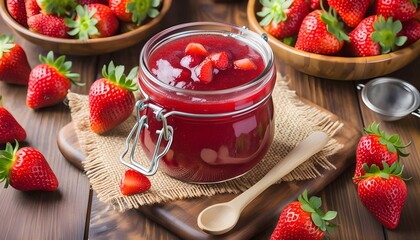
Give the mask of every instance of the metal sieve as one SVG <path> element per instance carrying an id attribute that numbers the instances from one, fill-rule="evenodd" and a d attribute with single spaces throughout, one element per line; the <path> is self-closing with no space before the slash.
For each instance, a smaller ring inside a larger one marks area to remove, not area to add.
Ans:
<path id="1" fill-rule="evenodd" d="M 388 77 L 381 77 L 372 80 L 365 84 L 358 84 L 356 89 L 361 90 L 361 96 L 363 101 L 366 106 L 377 114 L 379 118 L 385 121 L 393 121 L 398 120 L 406 116 L 410 113 L 420 118 L 420 93 L 414 86 L 402 80 Z"/>

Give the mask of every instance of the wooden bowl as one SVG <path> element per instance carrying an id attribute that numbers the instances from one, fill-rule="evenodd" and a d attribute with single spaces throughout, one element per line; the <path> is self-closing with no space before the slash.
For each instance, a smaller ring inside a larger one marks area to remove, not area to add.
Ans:
<path id="1" fill-rule="evenodd" d="M 73 55 L 97 55 L 117 51 L 134 45 L 154 33 L 158 28 L 161 21 L 167 13 L 170 8 L 172 0 L 163 0 L 159 15 L 145 24 L 133 30 L 109 37 L 85 40 L 69 39 L 56 38 L 47 36 L 33 32 L 21 25 L 12 18 L 7 10 L 6 4 L 6 0 L 0 0 L 0 14 L 9 27 L 14 30 L 14 32 L 20 35 L 27 40 L 42 47 L 47 50 L 51 50 L 57 53 Z"/>
<path id="2" fill-rule="evenodd" d="M 349 57 L 329 56 L 311 53 L 299 50 L 283 43 L 274 37 L 268 34 L 268 41 L 274 52 L 284 63 L 289 65 L 301 72 L 314 76 L 328 79 L 341 80 L 363 80 L 385 75 L 402 68 L 415 59 L 420 55 L 420 40 L 407 47 L 401 49 L 397 51 L 377 56 L 365 57 Z M 260 11 L 262 7 L 258 0 L 249 0 L 247 8 L 247 16 L 249 24 L 249 28 L 254 31 L 261 34 L 266 32 L 259 24 L 259 20 L 256 16 L 256 12 Z"/>

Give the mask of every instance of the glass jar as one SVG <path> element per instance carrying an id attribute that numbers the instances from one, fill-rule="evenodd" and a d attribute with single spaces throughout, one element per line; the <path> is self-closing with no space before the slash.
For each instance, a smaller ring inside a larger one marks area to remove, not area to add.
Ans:
<path id="1" fill-rule="evenodd" d="M 141 50 L 139 75 L 138 79 L 141 93 L 141 100 L 137 104 L 137 115 L 138 121 L 129 137 L 134 139 L 136 144 L 139 139 L 142 149 L 151 162 L 149 167 L 141 166 L 131 152 L 130 162 L 121 160 L 127 165 L 147 175 L 155 174 L 160 163 L 160 170 L 170 176 L 185 182 L 202 183 L 215 183 L 235 178 L 244 174 L 256 165 L 265 155 L 269 149 L 274 135 L 274 114 L 271 94 L 275 84 L 276 73 L 272 50 L 263 37 L 247 29 L 222 23 L 204 22 L 195 22 L 175 26 L 161 32 L 150 39 Z M 240 44 L 244 44 L 256 51 L 261 57 L 263 61 L 263 70 L 257 77 L 241 85 L 230 88 L 217 90 L 194 90 L 177 87 L 166 83 L 158 79 L 149 66 L 149 61 L 154 52 L 168 43 L 189 36 L 211 36 L 218 35 L 225 37 L 233 38 Z"/>

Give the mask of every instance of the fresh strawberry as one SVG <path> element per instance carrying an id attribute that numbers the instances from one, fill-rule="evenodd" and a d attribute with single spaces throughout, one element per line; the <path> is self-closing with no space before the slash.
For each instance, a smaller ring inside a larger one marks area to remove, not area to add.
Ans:
<path id="1" fill-rule="evenodd" d="M 210 59 L 212 63 L 215 68 L 221 70 L 225 70 L 231 67 L 232 63 L 230 58 L 228 54 L 224 51 L 221 52 L 215 53 L 214 53 L 209 56 Z"/>
<path id="2" fill-rule="evenodd" d="M 406 200 L 407 194 L 407 188 L 405 183 L 401 178 L 403 167 L 396 162 L 391 167 L 385 162 L 383 162 L 383 170 L 381 171 L 377 165 L 373 165 L 369 168 L 366 164 L 363 167 L 366 173 L 361 179 L 357 187 L 357 192 L 360 199 L 363 204 L 376 219 L 388 229 L 394 229 L 398 226 L 402 209 Z"/>
<path id="3" fill-rule="evenodd" d="M 235 69 L 246 70 L 252 70 L 257 68 L 255 64 L 251 59 L 247 58 L 242 58 L 244 59 L 239 59 L 234 61 L 233 64 Z"/>
<path id="4" fill-rule="evenodd" d="M 10 185 L 17 190 L 26 191 L 36 190 L 51 191 L 55 191 L 58 187 L 58 181 L 54 173 L 43 155 L 37 149 L 30 147 L 24 147 L 19 149 L 19 145 L 17 141 L 14 149 L 11 144 L 7 142 L 5 150 L 0 150 L 0 182 L 5 181 L 5 189 Z"/>
<path id="5" fill-rule="evenodd" d="M 26 132 L 24 128 L 19 124 L 13 116 L 7 109 L 3 107 L 2 100 L 2 96 L 0 96 L 0 143 L 3 144 L 8 142 L 19 141 L 24 141 L 26 138 Z"/>
<path id="6" fill-rule="evenodd" d="M 377 0 L 377 2 L 375 6 L 375 10 L 376 15 L 381 15 L 385 17 L 386 18 L 391 17 L 395 20 L 399 20 L 402 22 L 412 19 L 415 16 L 418 5 L 418 0 Z"/>
<path id="7" fill-rule="evenodd" d="M 188 55 L 196 55 L 207 56 L 208 54 L 207 50 L 206 49 L 203 45 L 199 43 L 195 43 L 193 42 L 188 44 L 185 49 L 185 54 Z"/>
<path id="8" fill-rule="evenodd" d="M 109 0 L 109 6 L 115 15 L 122 21 L 127 22 L 131 22 L 136 23 L 139 27 L 147 17 L 152 18 L 157 17 L 160 13 L 158 9 L 157 9 L 160 5 L 161 0 Z"/>
<path id="9" fill-rule="evenodd" d="M 85 40 L 91 38 L 97 38 L 108 37 L 116 34 L 119 26 L 119 22 L 108 6 L 101 4 L 92 4 L 84 6 L 78 5 L 76 9 L 77 14 L 74 20 L 70 18 L 66 18 L 65 21 L 66 25 L 71 29 L 68 33 L 72 36 L 77 36 L 78 40 L 79 39 Z"/>
<path id="10" fill-rule="evenodd" d="M 50 14 L 63 17 L 67 16 L 71 16 L 73 12 L 72 12 L 75 7 L 77 6 L 77 2 L 74 0 L 37 0 L 37 2 L 40 8 L 42 13 L 46 14 Z"/>
<path id="11" fill-rule="evenodd" d="M 291 203 L 286 206 L 281 213 L 277 224 L 271 236 L 270 240 L 319 240 L 323 239 L 325 232 L 331 233 L 336 225 L 330 222 L 328 222 L 336 218 L 337 212 L 333 211 L 329 211 L 324 214 L 321 210 L 322 203 L 320 198 L 313 196 L 309 199 L 307 195 L 307 191 L 305 190 L 302 195 L 299 196 L 297 201 Z"/>
<path id="12" fill-rule="evenodd" d="M 212 81 L 213 77 L 213 66 L 211 60 L 210 60 L 207 58 L 199 64 L 194 70 L 195 75 L 201 83 L 208 83 Z"/>
<path id="13" fill-rule="evenodd" d="M 27 20 L 28 19 L 33 16 L 38 14 L 41 13 L 41 9 L 38 4 L 37 1 L 38 0 L 25 0 L 25 7 L 27 16 Z"/>
<path id="14" fill-rule="evenodd" d="M 135 99 L 133 91 L 136 91 L 138 87 L 135 81 L 134 81 L 137 75 L 138 67 L 133 68 L 127 76 L 124 73 L 124 66 L 120 65 L 115 67 L 114 63 L 111 61 L 108 66 L 103 66 L 102 73 L 103 77 L 97 80 L 91 85 L 89 93 L 90 119 L 90 127 L 93 132 L 100 134 L 107 132 L 127 119 L 131 114 L 135 105 Z"/>
<path id="15" fill-rule="evenodd" d="M 292 36 L 297 34 L 299 30 L 301 24 L 305 16 L 310 12 L 310 8 L 308 4 L 305 0 L 261 0 L 262 8 L 261 12 L 257 12 L 257 16 L 263 18 L 259 23 L 269 34 L 275 37 L 280 39 Z"/>
<path id="16" fill-rule="evenodd" d="M 391 135 L 385 132 L 380 130 L 379 124 L 374 122 L 369 127 L 364 129 L 366 135 L 362 136 L 360 140 L 356 149 L 356 167 L 353 180 L 356 184 L 359 178 L 359 177 L 365 174 L 362 166 L 365 164 L 369 167 L 374 164 L 378 166 L 382 166 L 383 161 L 390 165 L 398 161 L 400 157 L 405 157 L 409 155 L 401 150 L 405 148 L 411 143 L 404 145 L 399 136 L 400 135 L 395 134 Z"/>
<path id="17" fill-rule="evenodd" d="M 15 20 L 20 24 L 25 27 L 27 27 L 27 18 L 25 4 L 25 0 L 6 0 L 6 6 L 9 13 L 12 17 Z"/>
<path id="18" fill-rule="evenodd" d="M 381 16 L 372 15 L 361 21 L 356 28 L 352 30 L 349 34 L 350 41 L 348 45 L 348 51 L 350 55 L 359 57 L 364 56 L 373 56 L 388 53 L 395 50 L 398 47 L 403 46 L 407 39 L 405 36 L 396 36 L 402 30 L 402 25 L 400 21 L 394 21 L 390 18 L 386 19 Z"/>
<path id="19" fill-rule="evenodd" d="M 39 33 L 47 36 L 59 38 L 68 38 L 68 33 L 66 33 L 70 30 L 66 25 L 63 17 L 47 14 L 39 13 L 28 18 L 28 25 L 30 29 L 31 30 L 37 33 Z"/>
<path id="20" fill-rule="evenodd" d="M 328 12 L 321 10 L 315 10 L 305 17 L 300 28 L 295 46 L 298 49 L 309 52 L 328 55 L 335 55 L 339 53 L 344 45 L 344 41 L 348 41 L 348 37 L 343 30 L 343 26 L 344 24 L 337 19 L 336 13 L 331 7 Z"/>
<path id="21" fill-rule="evenodd" d="M 150 189 L 151 185 L 150 181 L 147 177 L 140 173 L 134 170 L 130 169 L 126 171 L 125 171 L 124 175 L 121 180 L 120 185 L 120 189 L 122 194 L 125 195 L 131 195 L 144 192 Z"/>
<path id="22" fill-rule="evenodd" d="M 26 54 L 23 48 L 18 44 L 13 41 L 13 36 L 5 35 L 0 35 L 0 81 L 14 84 L 23 85 L 27 85 L 31 69 L 29 64 L 27 58 Z"/>
<path id="23" fill-rule="evenodd" d="M 403 26 L 403 27 L 401 31 L 398 34 L 398 36 L 406 36 L 407 38 L 407 40 L 404 46 L 407 46 L 415 42 L 420 39 L 420 22 L 413 19 L 401 23 Z"/>
<path id="24" fill-rule="evenodd" d="M 334 8 L 338 14 L 347 25 L 352 28 L 355 28 L 365 17 L 370 4 L 370 0 L 360 0 L 356 1 L 340 0 L 328 0 L 328 3 L 330 7 Z"/>
<path id="25" fill-rule="evenodd" d="M 28 108 L 37 109 L 58 104 L 64 100 L 72 83 L 78 86 L 84 85 L 85 84 L 74 80 L 79 77 L 79 74 L 71 72 L 72 63 L 69 61 L 65 61 L 65 55 L 61 56 L 56 59 L 54 58 L 54 54 L 51 50 L 46 57 L 41 55 L 38 57 L 41 63 L 32 69 L 29 78 L 26 101 Z"/>

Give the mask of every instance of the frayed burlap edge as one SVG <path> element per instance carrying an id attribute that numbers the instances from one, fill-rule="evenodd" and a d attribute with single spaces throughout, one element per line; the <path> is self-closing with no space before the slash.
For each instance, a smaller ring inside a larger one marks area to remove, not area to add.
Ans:
<path id="1" fill-rule="evenodd" d="M 84 168 L 93 190 L 97 193 L 99 200 L 112 205 L 116 210 L 121 211 L 142 206 L 181 199 L 208 196 L 224 193 L 239 193 L 247 189 L 254 184 L 293 148 L 297 144 L 287 144 L 287 140 L 275 141 L 264 159 L 253 169 L 243 176 L 227 182 L 209 185 L 191 184 L 185 183 L 169 177 L 159 171 L 155 176 L 151 177 L 152 187 L 148 192 L 129 196 L 122 195 L 119 190 L 119 182 L 126 168 L 123 164 L 119 163 L 119 159 L 111 159 L 103 153 L 104 144 L 120 142 L 122 152 L 123 141 L 129 132 L 121 133 L 123 126 L 119 126 L 106 135 L 100 136 L 91 131 L 89 125 L 88 97 L 70 92 L 67 96 L 76 133 L 82 150 L 87 158 L 83 163 Z M 295 111 L 300 117 L 296 124 L 308 127 L 290 132 L 290 137 L 302 140 L 314 131 L 321 130 L 327 133 L 331 138 L 322 151 L 318 153 L 286 176 L 282 180 L 287 181 L 311 179 L 322 176 L 317 167 L 332 170 L 336 167 L 328 161 L 327 157 L 332 155 L 344 147 L 334 139 L 334 135 L 344 125 L 339 121 L 332 121 L 330 115 L 316 108 L 306 105 L 296 96 L 295 92 L 289 89 L 287 81 L 280 77 L 273 92 L 273 98 L 283 93 L 282 101 L 288 101 L 296 107 L 290 111 Z M 127 124 L 130 129 L 135 121 L 133 116 L 121 125 Z M 276 129 L 283 129 L 282 122 L 276 122 Z M 170 188 L 164 187 L 170 184 Z M 110 165 L 115 165 L 113 169 Z"/>

